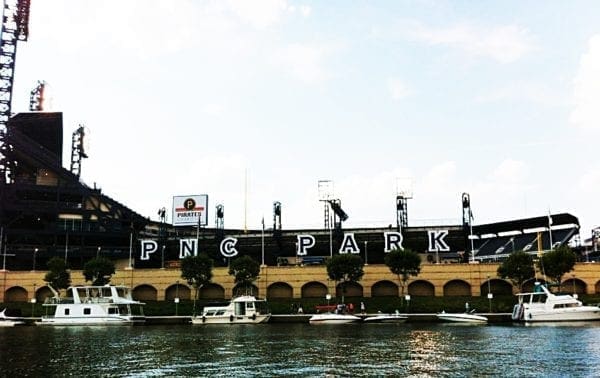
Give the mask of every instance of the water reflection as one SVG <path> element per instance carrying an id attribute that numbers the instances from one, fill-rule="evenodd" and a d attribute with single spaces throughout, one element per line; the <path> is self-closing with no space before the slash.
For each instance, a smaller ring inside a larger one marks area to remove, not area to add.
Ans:
<path id="1" fill-rule="evenodd" d="M 559 375 L 594 376 L 600 369 L 600 324 L 583 326 L 532 327 L 506 326 L 451 327 L 440 324 L 405 324 L 374 325 L 358 324 L 314 327 L 307 324 L 273 324 L 253 326 L 214 325 L 209 327 L 173 326 L 118 327 L 28 327 L 0 329 L 0 367 L 4 376 L 32 375 L 37 376 L 127 376 L 131 377 L 164 376 L 279 376 L 283 377 L 328 376 L 486 376 L 520 376 Z"/>

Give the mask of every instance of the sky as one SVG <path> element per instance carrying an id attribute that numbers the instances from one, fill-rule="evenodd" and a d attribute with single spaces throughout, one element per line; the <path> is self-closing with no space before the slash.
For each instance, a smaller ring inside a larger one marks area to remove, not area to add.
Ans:
<path id="1" fill-rule="evenodd" d="M 158 208 L 171 208 L 173 195 L 209 194 L 209 227 L 214 226 L 216 204 L 224 204 L 226 228 L 260 228 L 263 216 L 268 228 L 272 223 L 272 202 L 281 201 L 283 229 L 323 228 L 323 202 L 319 202 L 318 181 L 329 180 L 334 184 L 331 198 L 338 198 L 349 217 L 343 227 L 366 227 L 396 224 L 395 197 L 400 190 L 413 193 L 408 203 L 409 226 L 461 223 L 461 193 L 470 193 L 474 225 L 567 211 L 580 218 L 582 237 L 589 237 L 591 228 L 599 226 L 600 160 L 597 151 L 600 125 L 600 1 L 341 1 L 57 0 L 32 2 L 29 41 L 18 45 L 12 111 L 28 111 L 29 93 L 39 79 L 48 82 L 46 109 L 64 112 L 64 166 L 68 169 L 72 132 L 81 124 L 87 128 L 88 159 L 82 161 L 82 181 L 143 215 L 158 221 Z"/>

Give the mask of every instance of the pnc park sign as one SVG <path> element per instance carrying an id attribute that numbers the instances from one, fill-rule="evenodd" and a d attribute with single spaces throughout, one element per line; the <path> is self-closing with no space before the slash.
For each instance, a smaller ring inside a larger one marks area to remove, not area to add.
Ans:
<path id="1" fill-rule="evenodd" d="M 449 252 L 450 248 L 445 239 L 448 234 L 448 230 L 428 230 L 428 252 Z M 179 239 L 179 258 L 182 259 L 188 256 L 197 256 L 199 250 L 198 239 L 193 238 Z M 311 248 L 315 246 L 316 240 L 314 236 L 309 234 L 297 234 L 296 251 L 297 256 L 307 256 Z M 384 246 L 384 252 L 388 253 L 395 249 L 402 249 L 403 235 L 399 232 L 383 232 Z M 359 254 L 361 251 L 355 239 L 354 233 L 344 233 L 343 239 L 338 252 L 340 254 Z M 221 242 L 219 248 L 222 255 L 229 258 L 237 256 L 240 252 L 235 248 L 238 241 L 235 237 L 226 237 Z M 140 241 L 141 245 L 140 260 L 150 260 L 150 256 L 159 250 L 159 246 L 157 240 L 145 239 Z"/>

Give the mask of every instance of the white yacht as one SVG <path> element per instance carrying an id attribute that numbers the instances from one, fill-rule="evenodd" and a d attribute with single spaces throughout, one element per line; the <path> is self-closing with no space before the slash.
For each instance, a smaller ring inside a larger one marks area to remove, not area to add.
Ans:
<path id="1" fill-rule="evenodd" d="M 143 307 L 144 303 L 133 300 L 130 289 L 125 286 L 104 285 L 106 286 L 73 286 L 68 288 L 65 297 L 60 297 L 58 293 L 49 286 L 55 296 L 47 298 L 43 305 L 46 309 L 46 313 L 36 325 L 128 325 L 144 322 Z"/>
<path id="2" fill-rule="evenodd" d="M 18 325 L 24 325 L 25 323 L 22 318 L 9 316 L 5 315 L 6 309 L 3 309 L 0 313 L 0 327 L 10 327 Z"/>
<path id="3" fill-rule="evenodd" d="M 529 322 L 580 321 L 600 320 L 600 307 L 596 306 L 586 306 L 580 301 L 568 294 L 554 294 L 549 291 L 547 287 L 536 282 L 533 292 L 517 294 L 519 303 L 514 306 L 512 316 L 513 320 Z"/>
<path id="4" fill-rule="evenodd" d="M 195 316 L 191 319 L 192 324 L 255 324 L 267 322 L 271 318 L 271 313 L 268 307 L 266 300 L 262 299 L 258 299 L 253 296 L 238 296 L 227 303 L 209 306 L 205 306 L 201 315 Z"/>

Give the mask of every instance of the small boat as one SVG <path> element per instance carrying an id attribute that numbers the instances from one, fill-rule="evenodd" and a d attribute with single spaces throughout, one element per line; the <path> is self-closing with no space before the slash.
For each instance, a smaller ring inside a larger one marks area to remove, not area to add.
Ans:
<path id="1" fill-rule="evenodd" d="M 468 313 L 447 313 L 443 311 L 437 314 L 437 318 L 441 320 L 450 322 L 469 323 L 483 324 L 488 322 L 488 318 L 480 315 L 476 315 L 472 312 Z"/>
<path id="2" fill-rule="evenodd" d="M 536 282 L 534 291 L 530 293 L 523 293 L 517 294 L 518 302 L 513 308 L 512 319 L 516 321 L 533 322 L 558 322 L 589 321 L 600 320 L 600 306 L 587 306 L 569 294 L 555 294 L 550 292 L 546 286 Z"/>
<path id="3" fill-rule="evenodd" d="M 205 306 L 201 315 L 192 317 L 191 324 L 255 324 L 267 322 L 271 318 L 271 313 L 268 307 L 266 299 L 258 299 L 253 296 L 241 296 L 235 298 L 228 303 Z"/>
<path id="4" fill-rule="evenodd" d="M 405 322 L 409 317 L 405 315 L 401 315 L 397 310 L 394 314 L 378 314 L 374 316 L 365 317 L 364 322 L 373 323 L 401 323 Z"/>
<path id="5" fill-rule="evenodd" d="M 10 327 L 18 325 L 24 325 L 25 323 L 22 318 L 9 316 L 5 315 L 6 309 L 3 309 L 0 313 L 0 327 Z"/>
<path id="6" fill-rule="evenodd" d="M 309 324 L 344 324 L 354 322 L 362 320 L 360 317 L 348 314 L 338 313 L 326 313 L 322 314 L 318 314 L 314 315 L 309 318 Z"/>
<path id="7" fill-rule="evenodd" d="M 76 325 L 130 325 L 144 322 L 143 307 L 144 303 L 133 300 L 130 289 L 125 286 L 104 285 L 106 286 L 74 286 L 67 288 L 66 297 L 61 297 L 52 287 L 48 286 L 55 295 L 46 299 L 43 305 L 52 314 L 43 316 L 37 325 L 63 326 Z"/>

